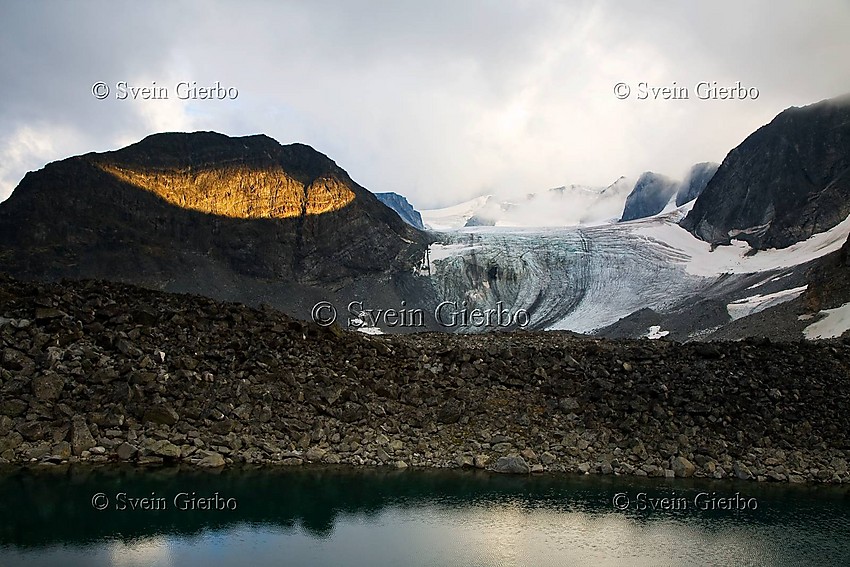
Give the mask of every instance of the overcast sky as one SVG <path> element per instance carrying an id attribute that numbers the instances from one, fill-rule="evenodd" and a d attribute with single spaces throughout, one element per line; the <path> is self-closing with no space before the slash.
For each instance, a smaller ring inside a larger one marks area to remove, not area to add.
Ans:
<path id="1" fill-rule="evenodd" d="M 786 107 L 811 103 L 850 91 L 850 4 L 847 0 L 695 2 L 398 1 L 376 2 L 56 2 L 0 0 L 0 199 L 5 199 L 26 172 L 70 155 L 118 148 L 154 132 L 212 130 L 231 135 L 266 133 L 282 143 L 303 142 L 330 156 L 363 186 L 375 192 L 396 190 L 421 208 L 446 205 L 486 193 L 518 195 L 566 184 L 608 185 L 621 175 L 634 176 L 647 169 L 678 177 L 695 161 L 721 161 L 728 151 Z M 698 100 L 694 87 L 699 81 L 758 88 L 757 100 Z M 178 100 L 175 88 L 180 81 L 237 88 L 236 100 Z M 137 87 L 166 86 L 169 100 L 116 100 L 116 84 L 122 81 Z M 690 92 L 685 100 L 637 100 L 640 81 L 654 87 L 685 86 Z M 112 90 L 104 101 L 93 97 L 92 84 L 103 80 Z M 623 82 L 633 91 L 625 101 L 615 97 L 615 84 Z"/>

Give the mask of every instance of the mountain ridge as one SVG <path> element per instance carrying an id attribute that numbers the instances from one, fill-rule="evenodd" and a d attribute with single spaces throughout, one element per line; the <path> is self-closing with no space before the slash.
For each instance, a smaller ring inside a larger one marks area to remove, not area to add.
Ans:
<path id="1" fill-rule="evenodd" d="M 388 275 L 409 271 L 424 251 L 427 236 L 408 225 L 328 157 L 301 143 L 285 146 L 264 135 L 233 137 L 210 132 L 155 134 L 120 150 L 69 157 L 27 174 L 9 198 L 0 205 L 0 257 L 5 271 L 20 277 L 39 279 L 78 278 L 108 278 L 163 289 L 195 292 L 214 297 L 258 303 L 265 295 L 286 303 L 286 285 L 335 290 L 364 277 L 386 280 Z M 243 297 L 241 289 L 254 289 L 250 297 Z"/>
<path id="2" fill-rule="evenodd" d="M 745 241 L 755 249 L 783 248 L 837 225 L 850 215 L 850 94 L 804 106 L 788 108 L 750 135 L 727 155 L 681 225 L 698 237 L 714 245 L 729 244 L 733 238 Z"/>

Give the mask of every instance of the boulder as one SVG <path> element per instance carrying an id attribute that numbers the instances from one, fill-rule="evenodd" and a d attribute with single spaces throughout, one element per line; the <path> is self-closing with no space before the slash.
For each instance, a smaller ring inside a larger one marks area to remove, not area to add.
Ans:
<path id="1" fill-rule="evenodd" d="M 83 452 L 96 446 L 96 442 L 89 429 L 84 417 L 80 416 L 75 416 L 72 421 L 71 432 L 71 443 L 72 451 L 75 456 L 80 456 Z"/>
<path id="2" fill-rule="evenodd" d="M 226 463 L 224 457 L 220 453 L 214 452 L 207 452 L 202 459 L 198 462 L 198 466 L 203 467 L 210 468 L 214 468 L 223 467 Z"/>
<path id="3" fill-rule="evenodd" d="M 494 472 L 505 474 L 526 474 L 530 473 L 530 468 L 526 461 L 519 455 L 501 456 L 495 463 L 493 468 Z"/>
<path id="4" fill-rule="evenodd" d="M 136 447 L 124 441 L 116 450 L 117 457 L 122 461 L 127 461 L 132 459 L 136 455 L 138 451 Z"/>
<path id="5" fill-rule="evenodd" d="M 174 425 L 179 420 L 179 416 L 173 408 L 162 405 L 149 407 L 144 414 L 144 421 L 158 424 L 169 425 Z"/>
<path id="6" fill-rule="evenodd" d="M 684 478 L 691 477 L 695 471 L 695 467 L 689 460 L 682 456 L 678 456 L 671 460 L 671 468 L 674 472 L 675 476 Z"/>
<path id="7" fill-rule="evenodd" d="M 51 372 L 46 374 L 34 377 L 32 383 L 33 394 L 39 401 L 46 402 L 50 402 L 58 400 L 64 387 L 64 377 Z"/>

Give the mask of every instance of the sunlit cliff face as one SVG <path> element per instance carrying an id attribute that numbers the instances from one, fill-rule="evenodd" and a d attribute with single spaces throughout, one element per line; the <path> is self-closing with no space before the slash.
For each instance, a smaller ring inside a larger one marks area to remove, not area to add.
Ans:
<path id="1" fill-rule="evenodd" d="M 125 182 L 155 194 L 174 205 L 206 213 L 234 218 L 252 219 L 263 218 L 289 218 L 304 215 L 316 215 L 338 210 L 348 205 L 356 196 L 345 184 L 333 177 L 319 177 L 307 185 L 287 175 L 280 166 L 258 169 L 242 164 L 195 171 L 174 169 L 141 171 L 108 164 L 96 164 L 99 168 Z"/>

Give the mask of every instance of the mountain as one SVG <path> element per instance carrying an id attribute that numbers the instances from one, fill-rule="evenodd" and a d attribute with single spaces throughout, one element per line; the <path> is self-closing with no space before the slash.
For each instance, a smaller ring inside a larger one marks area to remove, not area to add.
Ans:
<path id="1" fill-rule="evenodd" d="M 712 162 L 704 162 L 693 165 L 686 175 L 677 192 L 675 203 L 677 207 L 694 200 L 698 198 L 718 169 L 720 164 Z"/>
<path id="2" fill-rule="evenodd" d="M 282 145 L 267 136 L 230 137 L 212 132 L 155 134 L 121 150 L 71 157 L 27 174 L 9 198 L 0 205 L 0 265 L 4 271 L 23 278 L 101 278 L 254 303 L 262 301 L 287 305 L 306 289 L 337 290 L 364 278 L 387 280 L 388 275 L 408 272 L 425 251 L 426 237 L 353 180 L 328 157 L 303 144 Z"/>
<path id="3" fill-rule="evenodd" d="M 384 192 L 375 194 L 378 199 L 384 204 L 393 210 L 407 223 L 417 229 L 421 230 L 425 229 L 420 212 L 416 210 L 408 200 L 403 196 L 393 192 Z"/>
<path id="4" fill-rule="evenodd" d="M 595 187 L 579 185 L 562 186 L 537 193 L 532 193 L 519 200 L 500 200 L 491 195 L 482 196 L 450 207 L 422 211 L 424 223 L 434 230 L 448 230 L 474 226 L 527 227 L 548 227 L 586 225 L 615 220 L 622 209 L 625 198 L 633 184 L 624 176 L 607 187 Z"/>
<path id="5" fill-rule="evenodd" d="M 837 225 L 850 214 L 850 94 L 807 106 L 789 108 L 747 138 L 728 154 L 681 225 L 698 237 L 714 245 L 730 243 L 733 238 L 745 241 L 755 249 L 783 248 Z"/>
<path id="6" fill-rule="evenodd" d="M 679 183 L 665 176 L 652 172 L 645 172 L 640 177 L 626 200 L 620 221 L 627 221 L 651 216 L 660 213 L 676 194 L 679 189 Z"/>

